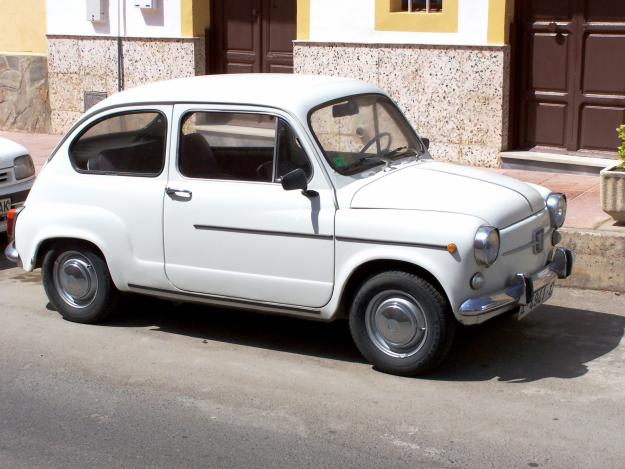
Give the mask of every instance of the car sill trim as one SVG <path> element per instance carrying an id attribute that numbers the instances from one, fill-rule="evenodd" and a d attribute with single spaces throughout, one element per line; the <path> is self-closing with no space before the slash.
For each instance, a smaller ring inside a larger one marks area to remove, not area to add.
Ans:
<path id="1" fill-rule="evenodd" d="M 230 306 L 253 307 L 268 308 L 266 309 L 297 312 L 295 313 L 321 314 L 320 309 L 308 308 L 304 307 L 270 303 L 230 297 L 198 293 L 192 292 L 178 291 L 140 285 L 136 284 L 128 284 L 128 288 L 148 291 L 165 295 L 173 295 L 179 297 L 185 297 L 191 299 L 210 301 Z"/>

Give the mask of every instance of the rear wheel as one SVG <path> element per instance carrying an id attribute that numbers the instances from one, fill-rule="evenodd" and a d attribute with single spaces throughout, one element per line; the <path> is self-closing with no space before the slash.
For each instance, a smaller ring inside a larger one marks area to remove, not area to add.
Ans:
<path id="1" fill-rule="evenodd" d="M 118 292 L 113 284 L 105 261 L 99 252 L 88 245 L 77 244 L 59 244 L 52 247 L 45 255 L 42 265 L 42 278 L 45 291 L 53 307 L 66 319 L 74 322 L 87 323 L 95 323 L 105 318 L 115 307 Z"/>
<path id="2" fill-rule="evenodd" d="M 381 371 L 401 375 L 414 375 L 430 371 L 442 361 L 451 347 L 454 337 L 455 321 L 448 309 L 445 299 L 432 285 L 420 277 L 404 272 L 389 271 L 381 273 L 369 278 L 362 286 L 354 298 L 350 312 L 350 328 L 354 341 L 365 358 Z"/>

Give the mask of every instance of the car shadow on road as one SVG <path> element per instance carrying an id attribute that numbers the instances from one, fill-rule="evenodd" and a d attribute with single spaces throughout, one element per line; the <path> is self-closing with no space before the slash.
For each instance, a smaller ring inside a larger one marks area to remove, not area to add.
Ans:
<path id="1" fill-rule="evenodd" d="M 167 333 L 184 335 L 206 340 L 223 342 L 349 362 L 365 362 L 352 342 L 347 321 L 337 321 L 330 323 L 304 320 L 290 317 L 264 314 L 192 304 L 178 304 L 153 298 L 137 296 L 130 296 L 123 301 L 119 309 L 104 325 L 119 327 L 151 327 L 151 330 Z"/>
<path id="2" fill-rule="evenodd" d="M 589 363 L 607 354 L 619 346 L 625 331 L 625 317 L 613 314 L 545 305 L 521 322 L 513 316 L 497 318 L 480 326 L 462 329 L 455 346 L 442 367 L 431 375 L 430 379 L 454 381 L 481 381 L 495 379 L 499 381 L 513 383 L 525 383 L 547 378 L 557 378 L 566 379 L 580 377 L 589 371 Z"/>
<path id="3" fill-rule="evenodd" d="M 420 379 L 455 381 L 481 381 L 494 379 L 512 383 L 530 382 L 546 378 L 575 378 L 588 373 L 588 364 L 614 350 L 622 340 L 625 327 L 625 316 L 546 305 L 521 322 L 512 317 L 497 318 L 479 326 L 461 329 L 454 347 L 440 369 Z M 352 341 L 346 320 L 327 323 L 307 321 L 293 318 L 187 304 L 175 305 L 169 302 L 145 297 L 130 297 L 106 325 L 117 327 L 149 327 L 158 332 L 184 335 L 212 341 L 216 341 L 350 362 L 365 363 Z"/>

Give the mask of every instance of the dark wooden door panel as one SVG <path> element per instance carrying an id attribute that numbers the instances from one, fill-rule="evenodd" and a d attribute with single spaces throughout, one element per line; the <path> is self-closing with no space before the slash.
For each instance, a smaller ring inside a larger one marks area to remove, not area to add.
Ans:
<path id="1" fill-rule="evenodd" d="M 569 0 L 533 0 L 529 1 L 525 0 L 519 0 L 528 4 L 528 9 L 525 17 L 534 21 L 556 21 L 569 20 L 573 18 L 574 14 L 573 3 Z"/>
<path id="2" fill-rule="evenodd" d="M 618 95 L 625 96 L 625 35 L 613 34 L 600 34 L 594 33 L 586 36 L 583 65 L 583 93 Z"/>
<path id="3" fill-rule="evenodd" d="M 563 93 L 568 93 L 569 88 L 568 77 L 568 62 L 570 41 L 569 34 L 545 32 L 536 32 L 532 34 L 531 43 L 531 53 L 532 57 L 530 66 L 531 76 L 529 85 L 531 90 L 540 91 L 555 91 Z"/>
<path id="4" fill-rule="evenodd" d="M 520 118 L 519 144 L 525 148 L 549 147 L 562 151 L 604 151 L 613 153 L 618 142 L 614 129 L 624 120 L 625 95 L 625 0 L 529 0 L 519 6 L 522 28 L 522 72 L 519 110 Z"/>
<path id="5" fill-rule="evenodd" d="M 621 123 L 625 122 L 625 107 L 614 107 L 591 105 L 587 105 L 581 108 L 581 120 L 579 140 L 580 142 L 580 149 L 589 151 L 596 150 L 614 149 L 620 144 L 615 130 Z"/>
<path id="6" fill-rule="evenodd" d="M 527 102 L 527 116 L 528 122 L 526 139 L 538 146 L 545 146 L 564 147 L 566 138 L 565 130 L 567 119 L 568 106 L 564 103 Z"/>

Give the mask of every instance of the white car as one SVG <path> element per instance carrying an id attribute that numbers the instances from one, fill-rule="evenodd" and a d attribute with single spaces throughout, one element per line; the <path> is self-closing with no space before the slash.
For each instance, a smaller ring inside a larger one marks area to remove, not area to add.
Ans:
<path id="1" fill-rule="evenodd" d="M 33 183 L 35 172 L 34 164 L 26 148 L 19 144 L 6 138 L 0 137 L 0 232 L 5 232 L 7 227 L 7 213 L 13 207 L 19 206 L 23 204 Z"/>
<path id="2" fill-rule="evenodd" d="M 156 83 L 118 93 L 99 103 L 79 120 L 56 148 L 36 182 L 15 224 L 14 239 L 5 252 L 28 271 L 41 267 L 44 287 L 53 306 L 68 320 L 89 323 L 101 320 L 113 307 L 118 291 L 323 320 L 348 318 L 352 335 L 362 354 L 381 371 L 411 375 L 433 369 L 449 351 L 457 324 L 476 324 L 509 311 L 523 316 L 550 297 L 556 280 L 571 274 L 573 253 L 557 246 L 566 210 L 566 198 L 544 188 L 480 170 L 433 161 L 428 154 L 426 140 L 421 140 L 390 98 L 374 85 L 348 79 L 291 75 L 230 75 L 199 77 Z"/>

